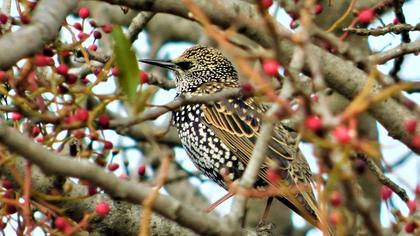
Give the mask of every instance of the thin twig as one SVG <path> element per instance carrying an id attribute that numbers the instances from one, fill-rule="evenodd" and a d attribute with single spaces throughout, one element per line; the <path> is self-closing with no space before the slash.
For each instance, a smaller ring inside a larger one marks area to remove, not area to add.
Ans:
<path id="1" fill-rule="evenodd" d="M 163 160 L 157 177 L 156 186 L 155 186 L 153 191 L 144 199 L 143 204 L 144 208 L 140 223 L 140 229 L 139 236 L 146 236 L 150 235 L 150 228 L 149 226 L 153 210 L 153 206 L 155 203 L 159 194 L 160 189 L 162 188 L 165 183 L 166 180 L 168 175 L 169 166 L 172 159 L 172 157 L 170 153 L 168 153 Z"/>
<path id="2" fill-rule="evenodd" d="M 352 0 L 349 6 L 344 14 L 325 31 L 328 33 L 333 32 L 337 27 L 338 25 L 344 21 L 351 12 L 353 10 L 354 6 L 357 1 L 358 0 Z"/>
<path id="3" fill-rule="evenodd" d="M 398 19 L 399 23 L 404 24 L 406 23 L 405 18 L 402 7 L 404 3 L 404 0 L 393 0 L 393 5 L 396 18 Z M 404 61 L 404 55 L 402 55 L 394 60 L 394 64 L 393 67 L 389 73 L 389 74 L 396 82 L 400 81 L 398 74 Z M 410 36 L 408 31 L 402 31 L 401 34 L 401 40 L 403 43 L 407 43 L 411 42 Z"/>
<path id="4" fill-rule="evenodd" d="M 373 28 L 375 29 L 357 28 L 350 27 L 348 28 L 344 28 L 343 31 L 353 33 L 358 35 L 367 36 L 379 36 L 384 35 L 388 33 L 392 33 L 399 34 L 403 32 L 410 31 L 420 31 L 420 23 L 415 26 L 408 24 L 390 24 L 388 25 L 383 27 Z"/>
<path id="5" fill-rule="evenodd" d="M 190 97 L 182 96 L 178 97 L 174 100 L 161 106 L 146 111 L 137 117 L 124 119 L 117 121 L 112 121 L 110 127 L 115 128 L 123 128 L 131 126 L 142 122 L 148 120 L 154 119 L 167 112 L 175 110 L 180 107 L 185 105 L 192 104 L 211 104 L 222 99 L 230 98 L 235 97 L 241 96 L 241 89 L 237 88 L 232 89 L 226 89 L 220 92 L 208 95 L 198 96 L 188 96 Z"/>
<path id="6" fill-rule="evenodd" d="M 382 170 L 379 168 L 373 160 L 365 155 L 361 154 L 360 154 L 356 156 L 358 157 L 358 158 L 363 160 L 367 165 L 371 172 L 375 175 L 379 182 L 393 190 L 404 202 L 408 202 L 409 198 L 405 190 L 399 186 L 394 182 L 383 174 Z"/>
<path id="7" fill-rule="evenodd" d="M 26 235 L 30 236 L 32 233 L 33 227 L 31 205 L 30 201 L 31 199 L 32 178 L 32 165 L 30 162 L 26 163 L 25 172 L 25 174 L 23 188 L 23 193 L 24 201 L 23 206 L 24 204 L 23 210 L 24 214 L 24 218 L 26 229 Z"/>
<path id="8" fill-rule="evenodd" d="M 383 64 L 390 60 L 401 56 L 404 55 L 412 53 L 420 53 L 420 40 L 409 43 L 404 43 L 394 48 L 387 51 L 382 52 L 374 54 L 370 56 L 369 55 L 369 60 L 376 64 Z"/>

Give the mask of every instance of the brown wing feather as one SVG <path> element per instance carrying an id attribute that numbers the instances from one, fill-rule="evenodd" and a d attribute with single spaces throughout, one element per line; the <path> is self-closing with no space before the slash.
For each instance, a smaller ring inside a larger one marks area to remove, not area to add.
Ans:
<path id="1" fill-rule="evenodd" d="M 206 125 L 214 131 L 217 135 L 246 166 L 248 163 L 260 131 L 261 119 L 264 109 L 258 106 L 252 98 L 246 100 L 236 99 L 231 99 L 219 102 L 212 106 L 203 105 L 203 120 Z M 282 170 L 286 170 L 286 179 L 280 183 L 280 187 L 294 187 L 301 190 L 303 185 L 312 185 L 311 172 L 308 164 L 300 152 L 295 141 L 279 123 L 276 127 L 268 144 L 267 157 L 258 177 L 269 183 L 266 171 L 268 166 L 275 160 Z M 283 202 L 315 226 L 319 226 L 318 208 L 312 191 L 303 190 L 297 194 L 286 193 L 279 198 Z"/>

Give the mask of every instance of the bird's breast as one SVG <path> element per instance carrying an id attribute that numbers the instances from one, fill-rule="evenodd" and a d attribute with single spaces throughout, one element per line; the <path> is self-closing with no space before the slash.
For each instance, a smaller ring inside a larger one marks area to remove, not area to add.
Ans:
<path id="1" fill-rule="evenodd" d="M 229 149 L 202 120 L 202 115 L 201 104 L 194 104 L 180 107 L 178 110 L 173 112 L 173 123 L 177 129 L 181 141 L 188 155 L 197 168 L 208 177 L 223 187 L 225 187 L 224 177 L 221 174 L 223 168 L 227 168 L 228 172 L 228 178 L 234 180 L 240 177 L 244 169 L 244 165 L 232 153 Z"/>

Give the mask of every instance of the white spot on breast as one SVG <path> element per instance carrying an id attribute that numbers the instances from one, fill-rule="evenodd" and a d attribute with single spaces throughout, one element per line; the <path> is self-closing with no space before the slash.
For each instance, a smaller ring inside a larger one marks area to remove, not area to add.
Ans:
<path id="1" fill-rule="evenodd" d="M 228 161 L 226 164 L 227 167 L 231 168 L 233 165 L 232 161 Z"/>

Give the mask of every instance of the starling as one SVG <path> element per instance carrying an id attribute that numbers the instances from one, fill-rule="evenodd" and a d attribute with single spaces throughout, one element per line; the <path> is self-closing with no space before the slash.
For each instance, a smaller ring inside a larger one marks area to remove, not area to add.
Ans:
<path id="1" fill-rule="evenodd" d="M 173 123 L 177 130 L 182 143 L 188 155 L 199 170 L 219 185 L 227 189 L 223 172 L 228 171 L 228 177 L 232 182 L 241 177 L 248 163 L 260 132 L 262 121 L 261 117 L 267 111 L 264 107 L 256 103 L 255 98 L 235 98 L 218 101 L 211 105 L 203 104 L 193 104 L 183 106 L 173 112 Z M 321 227 L 318 207 L 311 187 L 313 183 L 311 171 L 307 162 L 298 148 L 298 143 L 281 123 L 277 123 L 268 144 L 265 161 L 258 174 L 258 179 L 254 187 L 263 187 L 269 185 L 299 190 L 290 192 L 275 197 L 304 218 L 314 226 Z M 238 73 L 232 64 L 219 50 L 204 46 L 196 46 L 187 50 L 179 57 L 169 61 L 145 59 L 139 61 L 172 70 L 175 74 L 177 96 L 184 95 L 201 96 L 215 93 L 227 88 L 240 88 Z M 268 171 L 273 162 L 277 164 L 281 179 L 278 183 L 270 183 Z M 310 186 L 305 191 L 302 186 Z"/>

